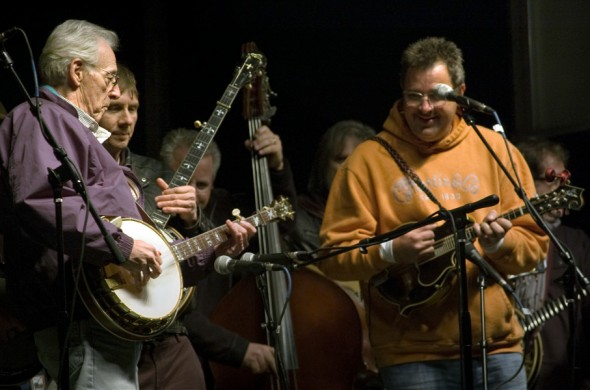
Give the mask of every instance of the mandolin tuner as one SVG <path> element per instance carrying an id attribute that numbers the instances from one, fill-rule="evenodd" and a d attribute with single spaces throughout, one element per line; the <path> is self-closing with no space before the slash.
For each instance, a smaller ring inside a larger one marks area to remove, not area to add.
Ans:
<path id="1" fill-rule="evenodd" d="M 549 183 L 551 183 L 557 180 L 559 180 L 560 184 L 564 184 L 569 182 L 571 175 L 570 171 L 566 169 L 559 173 L 557 173 L 555 169 L 551 168 L 547 168 L 546 172 L 545 173 L 545 181 Z"/>

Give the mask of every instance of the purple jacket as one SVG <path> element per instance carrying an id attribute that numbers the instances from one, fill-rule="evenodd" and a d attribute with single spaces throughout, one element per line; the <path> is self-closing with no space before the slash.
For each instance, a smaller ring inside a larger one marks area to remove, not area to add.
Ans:
<path id="1" fill-rule="evenodd" d="M 54 199 L 54 191 L 49 181 L 49 170 L 54 170 L 63 165 L 46 139 L 38 121 L 28 103 L 23 103 L 10 112 L 0 125 L 0 226 L 3 230 L 6 260 L 7 286 L 26 326 L 39 329 L 54 324 L 61 290 L 56 282 L 57 272 L 57 252 L 56 205 Z M 134 176 L 128 169 L 119 166 L 100 143 L 96 140 L 92 132 L 79 121 L 75 109 L 50 91 L 42 88 L 41 113 L 48 131 L 78 169 L 88 197 L 99 215 L 141 218 L 128 184 Z M 98 226 L 91 215 L 86 215 L 88 208 L 83 198 L 74 190 L 71 179 L 64 184 L 60 193 L 63 227 L 63 242 L 66 262 L 74 258 L 100 265 L 113 261 L 111 253 Z M 124 258 L 128 258 L 134 240 L 112 224 L 104 222 L 106 229 L 120 248 Z M 66 270 L 71 271 L 71 267 L 66 264 Z"/>

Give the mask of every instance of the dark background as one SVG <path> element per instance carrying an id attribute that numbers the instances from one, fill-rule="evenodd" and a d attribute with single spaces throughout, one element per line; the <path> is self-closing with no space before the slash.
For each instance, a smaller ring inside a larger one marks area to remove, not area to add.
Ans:
<path id="1" fill-rule="evenodd" d="M 400 95 L 398 72 L 401 52 L 411 42 L 430 35 L 444 36 L 456 42 L 463 51 L 467 78 L 467 95 L 495 108 L 510 140 L 527 135 L 545 135 L 564 143 L 571 151 L 572 184 L 585 188 L 590 181 L 586 146 L 589 140 L 590 116 L 584 93 L 589 89 L 590 29 L 587 22 L 590 12 L 590 2 L 579 0 L 414 1 L 400 0 L 349 1 L 343 0 L 306 1 L 232 0 L 199 2 L 184 6 L 162 1 L 149 1 L 134 7 L 125 3 L 64 4 L 35 9 L 15 4 L 0 13 L 0 32 L 15 26 L 25 31 L 35 62 L 48 35 L 56 25 L 69 18 L 85 19 L 116 31 L 122 39 L 118 59 L 130 66 L 138 78 L 141 104 L 139 121 L 131 147 L 136 152 L 157 157 L 162 136 L 169 130 L 178 127 L 192 127 L 195 120 L 207 121 L 242 61 L 242 44 L 253 41 L 268 59 L 267 72 L 271 88 L 277 95 L 270 100 L 277 110 L 270 125 L 281 137 L 286 155 L 293 165 L 298 190 L 304 190 L 319 136 L 334 122 L 345 119 L 361 120 L 379 130 L 392 104 Z M 248 191 L 252 184 L 250 157 L 242 143 L 248 136 L 248 125 L 242 114 L 242 97 L 240 93 L 214 137 L 221 148 L 224 160 L 216 185 L 235 191 Z M 9 109 L 24 98 L 11 70 L 18 75 L 31 94 L 34 86 L 27 43 L 22 35 L 16 33 L 3 45 L 14 64 L 0 72 L 0 99 Z M 569 217 L 571 223 L 590 232 L 587 221 L 588 211 L 585 207 Z M 475 115 L 478 125 L 492 126 L 495 118 Z"/>

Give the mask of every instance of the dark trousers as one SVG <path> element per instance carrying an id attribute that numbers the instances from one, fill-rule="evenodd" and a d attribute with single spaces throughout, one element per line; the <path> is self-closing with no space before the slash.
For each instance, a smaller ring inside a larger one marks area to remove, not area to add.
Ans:
<path id="1" fill-rule="evenodd" d="M 139 390 L 206 390 L 203 371 L 198 357 L 186 335 L 172 334 L 167 334 L 156 340 L 144 342 L 139 364 Z"/>

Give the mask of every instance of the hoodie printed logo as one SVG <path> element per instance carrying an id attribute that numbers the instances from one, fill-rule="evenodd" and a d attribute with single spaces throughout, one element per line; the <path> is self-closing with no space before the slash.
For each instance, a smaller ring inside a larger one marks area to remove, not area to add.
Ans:
<path id="1" fill-rule="evenodd" d="M 435 196 L 439 201 L 452 200 L 458 200 L 462 199 L 464 194 L 478 194 L 480 187 L 480 180 L 476 174 L 469 174 L 463 177 L 461 173 L 456 173 L 450 176 L 433 176 L 424 181 L 426 186 Z M 417 195 L 420 200 L 429 200 L 428 196 L 410 178 L 404 176 L 393 183 L 391 191 L 395 201 L 400 204 L 410 204 L 414 202 Z"/>

